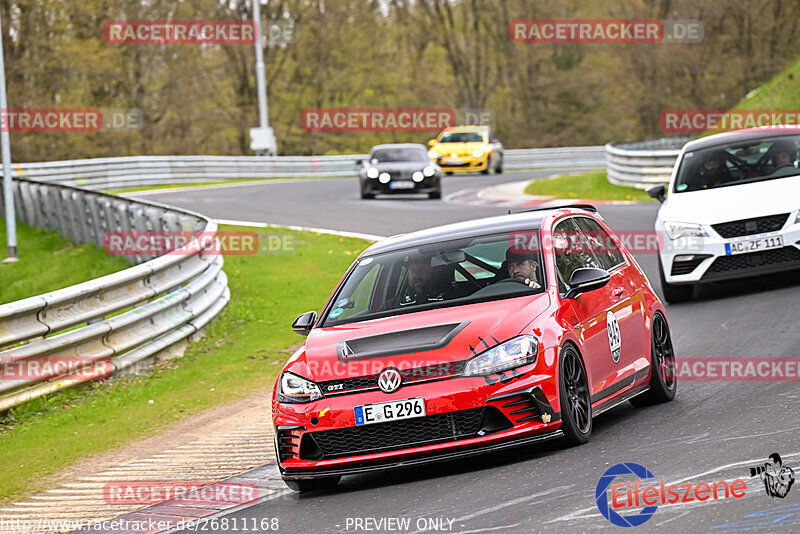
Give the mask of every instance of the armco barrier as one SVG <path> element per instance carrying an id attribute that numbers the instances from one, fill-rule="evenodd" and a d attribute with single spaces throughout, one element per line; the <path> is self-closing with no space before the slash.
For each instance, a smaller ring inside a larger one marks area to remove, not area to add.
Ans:
<path id="1" fill-rule="evenodd" d="M 250 156 L 140 156 L 26 163 L 14 165 L 14 177 L 22 177 L 43 182 L 77 186 L 87 189 L 96 190 L 164 184 L 193 183 L 249 178 L 340 176 L 356 176 L 357 171 L 356 160 L 365 159 L 367 155 L 329 156 L 282 156 L 272 157 Z M 505 169 L 558 168 L 602 168 L 605 164 L 605 152 L 602 146 L 572 147 L 505 150 Z"/>
<path id="2" fill-rule="evenodd" d="M 692 139 L 691 137 L 682 137 L 632 143 L 619 144 L 609 143 L 605 145 L 608 179 L 612 184 L 632 186 L 642 189 L 658 184 L 669 182 L 674 165 L 683 145 Z"/>
<path id="3" fill-rule="evenodd" d="M 230 297 L 221 254 L 206 255 L 200 247 L 187 247 L 186 253 L 165 255 L 160 257 L 130 256 L 126 258 L 134 267 L 90 281 L 38 296 L 0 305 L 0 365 L 18 365 L 23 360 L 52 356 L 77 359 L 87 369 L 94 368 L 93 361 L 110 360 L 115 372 L 151 357 L 181 342 L 202 328 L 228 304 Z M 102 248 L 104 233 L 116 231 L 168 232 L 201 231 L 206 235 L 216 232 L 217 223 L 199 214 L 151 202 L 125 199 L 70 186 L 19 179 L 13 181 L 18 219 L 30 225 L 51 228 L 78 243 L 95 243 Z M 95 377 L 87 371 L 75 379 L 63 380 L 53 374 L 43 374 L 17 380 L 0 379 L 0 411 L 37 397 Z"/>

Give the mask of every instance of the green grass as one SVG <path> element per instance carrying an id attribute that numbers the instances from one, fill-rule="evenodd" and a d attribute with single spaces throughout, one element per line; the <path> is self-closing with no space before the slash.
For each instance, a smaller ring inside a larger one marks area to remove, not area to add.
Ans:
<path id="1" fill-rule="evenodd" d="M 75 245 L 68 239 L 61 237 L 58 233 L 17 223 L 18 263 L 0 265 L 0 304 L 6 303 L 62 288 L 125 269 L 131 266 L 120 256 L 110 256 L 102 249 L 93 244 Z M 5 219 L 0 224 L 0 259 L 7 257 Z"/>
<path id="2" fill-rule="evenodd" d="M 614 185 L 608 182 L 606 171 L 596 171 L 578 175 L 564 176 L 552 179 L 537 180 L 529 184 L 525 189 L 525 193 L 533 195 L 550 196 L 555 198 L 612 201 L 627 201 L 646 202 L 655 201 L 645 191 L 631 187 Z"/>
<path id="3" fill-rule="evenodd" d="M 800 59 L 797 60 L 760 87 L 752 91 L 738 104 L 733 108 L 737 110 L 797 110 L 800 106 L 800 90 L 798 84 L 800 80 Z M 703 137 L 718 133 L 722 130 L 717 129 L 708 131 L 698 136 Z M 727 124 L 721 121 L 720 124 Z"/>
<path id="4" fill-rule="evenodd" d="M 327 176 L 314 176 L 312 177 L 304 177 L 300 178 L 294 177 L 253 178 L 248 178 L 224 180 L 208 182 L 176 183 L 170 183 L 154 185 L 145 185 L 132 187 L 112 189 L 106 189 L 102 191 L 111 194 L 115 194 L 154 190 L 178 188 L 199 187 L 217 185 L 226 185 L 244 183 L 253 183 L 276 180 L 317 179 L 330 178 Z M 356 176 L 356 170 L 352 175 Z"/>
<path id="5" fill-rule="evenodd" d="M 347 267 L 367 244 L 364 240 L 270 228 L 269 235 L 292 235 L 296 240 L 295 253 L 270 255 L 226 256 L 225 267 L 232 296 L 231 302 L 222 315 L 208 326 L 206 338 L 190 345 L 184 357 L 161 364 L 149 377 L 130 380 L 115 380 L 98 383 L 34 400 L 10 411 L 0 418 L 0 473 L 0 502 L 15 500 L 42 489 L 40 481 L 43 476 L 56 472 L 79 460 L 155 434 L 169 424 L 196 414 L 209 407 L 238 400 L 257 392 L 271 391 L 281 366 L 290 355 L 288 348 L 303 340 L 289 328 L 293 318 L 308 310 L 319 310 Z M 251 228 L 225 227 L 221 229 L 253 232 Z"/>

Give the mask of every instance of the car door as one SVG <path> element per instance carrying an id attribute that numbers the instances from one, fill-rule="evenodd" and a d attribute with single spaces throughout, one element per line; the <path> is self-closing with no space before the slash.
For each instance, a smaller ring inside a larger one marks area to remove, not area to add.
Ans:
<path id="1" fill-rule="evenodd" d="M 593 401 L 599 392 L 610 385 L 616 375 L 617 364 L 613 361 L 607 326 L 607 317 L 612 301 L 609 286 L 581 294 L 572 299 L 563 300 L 569 288 L 568 281 L 575 270 L 581 268 L 603 268 L 596 256 L 585 247 L 580 230 L 573 216 L 558 221 L 553 229 L 553 248 L 559 293 L 565 305 L 571 307 L 571 312 L 566 315 L 581 343 Z"/>
<path id="2" fill-rule="evenodd" d="M 645 330 L 644 323 L 645 311 L 644 294 L 641 287 L 636 287 L 636 268 L 627 261 L 612 238 L 597 221 L 588 217 L 576 217 L 575 222 L 586 238 L 587 246 L 591 248 L 601 267 L 611 274 L 611 279 L 607 285 L 609 302 L 609 312 L 607 316 L 607 327 L 612 356 L 614 374 L 613 383 L 633 375 L 637 369 L 647 365 L 640 359 L 649 357 L 649 351 L 645 350 Z"/>

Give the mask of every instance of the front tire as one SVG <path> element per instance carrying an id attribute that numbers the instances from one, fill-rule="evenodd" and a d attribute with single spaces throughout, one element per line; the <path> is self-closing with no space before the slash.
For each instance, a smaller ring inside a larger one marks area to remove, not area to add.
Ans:
<path id="1" fill-rule="evenodd" d="M 576 349 L 571 345 L 566 345 L 562 350 L 559 368 L 559 394 L 562 423 L 561 429 L 564 434 L 564 442 L 569 446 L 584 444 L 589 441 L 592 431 L 592 417 L 591 400 L 587 377 L 584 365 Z"/>
<path id="2" fill-rule="evenodd" d="M 485 169 L 480 171 L 481 174 L 486 175 L 490 174 L 491 168 L 491 158 L 487 156 L 486 164 L 486 168 Z"/>
<path id="3" fill-rule="evenodd" d="M 302 492 L 316 491 L 326 489 L 330 489 L 336 486 L 339 482 L 341 477 L 329 477 L 329 478 L 294 480 L 284 480 L 285 484 L 291 489 L 295 491 Z"/>
<path id="4" fill-rule="evenodd" d="M 428 198 L 431 199 L 440 199 L 441 197 L 441 191 L 439 190 L 440 191 L 429 192 L 428 194 Z"/>
<path id="5" fill-rule="evenodd" d="M 665 318 L 660 312 L 656 312 L 653 317 L 653 322 L 651 328 L 651 369 L 650 388 L 648 392 L 630 400 L 633 405 L 639 407 L 673 401 L 677 387 L 677 366 L 669 328 Z"/>
<path id="6" fill-rule="evenodd" d="M 659 257 L 659 276 L 664 299 L 670 304 L 685 302 L 690 300 L 693 298 L 694 290 L 694 285 L 690 284 L 681 285 L 671 284 L 666 281 L 663 266 Z"/>

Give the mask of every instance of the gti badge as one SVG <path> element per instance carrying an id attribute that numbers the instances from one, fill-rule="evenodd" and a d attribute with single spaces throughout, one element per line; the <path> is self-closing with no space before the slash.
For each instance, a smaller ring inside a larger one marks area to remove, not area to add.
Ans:
<path id="1" fill-rule="evenodd" d="M 398 370 L 393 368 L 388 368 L 381 372 L 378 378 L 378 385 L 381 390 L 386 393 L 391 393 L 399 389 L 401 385 L 402 378 Z"/>

